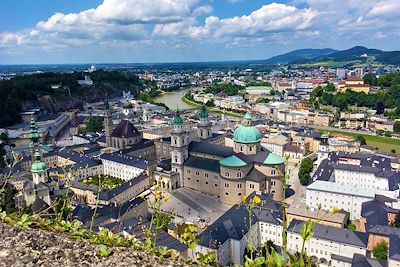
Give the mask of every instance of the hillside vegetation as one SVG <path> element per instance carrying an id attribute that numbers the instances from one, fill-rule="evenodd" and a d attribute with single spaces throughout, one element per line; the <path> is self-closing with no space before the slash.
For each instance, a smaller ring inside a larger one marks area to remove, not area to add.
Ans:
<path id="1" fill-rule="evenodd" d="M 94 101 L 103 99 L 107 92 L 111 97 L 118 95 L 125 90 L 129 90 L 136 93 L 144 87 L 139 77 L 131 73 L 119 71 L 97 71 L 89 75 L 94 82 L 94 86 L 80 86 L 76 80 L 83 80 L 83 75 L 81 72 L 65 73 L 52 73 L 52 72 L 21 76 L 17 76 L 9 80 L 0 81 L 0 104 L 2 108 L 0 115 L 0 127 L 4 127 L 9 126 L 20 121 L 20 113 L 22 109 L 40 105 L 46 107 L 51 112 L 56 112 L 62 107 L 62 109 L 82 106 L 85 101 Z M 51 85 L 61 84 L 61 88 L 52 89 Z M 49 101 L 57 104 L 47 105 Z"/>

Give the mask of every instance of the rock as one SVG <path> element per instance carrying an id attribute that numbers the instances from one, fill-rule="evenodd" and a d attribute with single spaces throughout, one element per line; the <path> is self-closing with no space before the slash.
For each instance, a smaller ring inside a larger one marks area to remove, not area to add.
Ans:
<path id="1" fill-rule="evenodd" d="M 24 230 L 12 227 L 0 222 L 0 267 L 5 266 L 9 267 L 14 266 L 41 266 L 45 267 L 62 266 L 97 266 L 101 267 L 106 266 L 118 267 L 127 266 L 138 266 L 142 267 L 147 266 L 152 267 L 183 266 L 189 266 L 181 262 L 176 262 L 156 257 L 145 252 L 122 247 L 117 248 L 113 248 L 113 253 L 107 258 L 98 257 L 99 246 L 93 245 L 85 241 L 72 240 L 63 235 L 36 229 L 32 229 Z"/>

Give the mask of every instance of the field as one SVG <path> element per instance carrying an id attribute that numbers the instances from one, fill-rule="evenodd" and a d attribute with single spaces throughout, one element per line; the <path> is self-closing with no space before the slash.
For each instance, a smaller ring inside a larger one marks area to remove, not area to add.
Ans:
<path id="1" fill-rule="evenodd" d="M 337 68 L 344 66 L 344 65 L 349 63 L 350 62 L 346 62 L 328 61 L 320 61 L 322 62 L 317 62 L 304 64 L 300 64 L 301 66 L 308 67 L 315 67 L 320 66 L 324 67 Z"/>
<path id="2" fill-rule="evenodd" d="M 396 152 L 396 154 L 400 154 L 400 139 L 397 139 L 379 136 L 367 135 L 365 134 L 351 133 L 340 131 L 328 131 L 332 134 L 338 136 L 351 137 L 355 137 L 360 135 L 364 137 L 368 145 L 379 150 L 383 152 L 390 152 L 394 149 Z"/>

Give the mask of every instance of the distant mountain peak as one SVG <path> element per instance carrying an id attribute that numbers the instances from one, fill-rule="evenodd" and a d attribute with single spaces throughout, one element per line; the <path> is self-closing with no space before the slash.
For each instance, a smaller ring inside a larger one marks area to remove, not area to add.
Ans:
<path id="1" fill-rule="evenodd" d="M 322 56 L 331 54 L 338 51 L 330 48 L 316 49 L 308 48 L 304 48 L 306 49 L 300 49 L 296 50 L 283 54 L 271 57 L 271 58 L 262 61 L 267 64 L 287 64 L 296 61 L 300 61 L 313 59 Z"/>

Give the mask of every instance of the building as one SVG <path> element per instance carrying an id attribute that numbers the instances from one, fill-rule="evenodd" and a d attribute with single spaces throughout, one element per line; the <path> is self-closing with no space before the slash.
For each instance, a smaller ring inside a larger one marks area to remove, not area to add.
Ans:
<path id="1" fill-rule="evenodd" d="M 370 90 L 370 86 L 365 84 L 362 78 L 358 76 L 349 76 L 346 80 L 339 83 L 338 86 L 338 90 L 343 92 L 347 90 L 350 90 L 356 92 L 362 92 L 368 94 Z"/>
<path id="2" fill-rule="evenodd" d="M 156 162 L 151 160 L 130 156 L 121 152 L 117 152 L 109 154 L 103 154 L 99 157 L 103 165 L 103 174 L 111 176 L 126 181 L 130 180 L 145 174 L 149 176 L 152 176 L 156 168 Z"/>
<path id="3" fill-rule="evenodd" d="M 312 238 L 304 243 L 305 253 L 318 263 L 325 266 L 331 266 L 333 263 L 337 256 L 351 258 L 356 254 L 367 255 L 368 238 L 368 234 L 356 231 L 352 232 L 346 229 L 322 225 L 320 224 L 315 224 L 313 230 L 314 233 Z M 293 253 L 300 252 L 303 244 L 303 240 L 301 236 L 301 231 L 305 223 L 304 221 L 293 220 L 289 226 L 287 234 L 288 250 Z M 342 266 L 340 265 L 332 265 L 334 266 Z"/>
<path id="4" fill-rule="evenodd" d="M 324 181 L 318 181 L 318 180 L 306 187 L 306 205 L 316 211 L 320 206 L 322 210 L 332 211 L 335 209 L 341 209 L 350 213 L 349 219 L 353 220 L 359 220 L 361 217 L 361 209 L 363 203 L 374 199 L 375 195 L 373 191 L 361 188 L 351 187 L 332 182 Z"/>
<path id="5" fill-rule="evenodd" d="M 175 187 L 186 187 L 206 193 L 218 196 L 223 203 L 230 204 L 237 204 L 241 202 L 243 196 L 248 195 L 255 191 L 258 192 L 265 192 L 273 194 L 275 200 L 281 200 L 283 197 L 282 180 L 281 178 L 284 173 L 284 159 L 262 148 L 260 144 L 262 137 L 257 127 L 253 126 L 250 114 L 247 114 L 244 118 L 241 125 L 235 131 L 233 137 L 233 148 L 221 145 L 213 144 L 208 141 L 210 138 L 211 125 L 207 123 L 208 115 L 204 110 L 198 127 L 200 129 L 197 133 L 197 141 L 189 141 L 189 132 L 185 129 L 183 120 L 180 116 L 178 109 L 173 120 L 174 131 L 171 135 L 171 170 L 179 175 L 179 183 L 166 181 L 167 184 L 171 184 Z"/>

